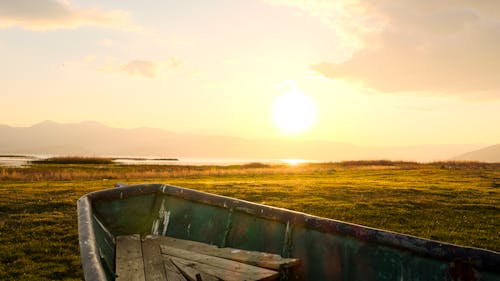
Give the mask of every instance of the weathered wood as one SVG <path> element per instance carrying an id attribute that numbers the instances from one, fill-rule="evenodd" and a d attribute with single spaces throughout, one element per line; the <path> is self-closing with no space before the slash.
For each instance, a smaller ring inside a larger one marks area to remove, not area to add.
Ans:
<path id="1" fill-rule="evenodd" d="M 229 281 L 254 280 L 276 280 L 279 276 L 278 272 L 260 267 L 261 264 L 278 269 L 296 264 L 297 259 L 286 259 L 274 254 L 255 252 L 229 248 L 219 248 L 213 245 L 192 241 L 152 235 L 145 236 L 141 241 L 139 234 L 127 236 L 117 236 L 117 242 L 116 255 L 117 281 L 132 280 L 158 281 L 162 280 L 175 281 L 200 281 L 218 281 L 225 280 Z"/>
<path id="2" fill-rule="evenodd" d="M 170 258 L 177 262 L 176 258 L 184 259 L 193 264 L 192 268 L 199 270 L 218 277 L 226 281 L 228 277 L 235 276 L 239 278 L 230 280 L 274 280 L 279 276 L 278 272 L 271 270 L 250 265 L 226 259 L 193 252 L 177 248 L 164 245 L 161 245 L 162 252 L 165 258 Z"/>
<path id="3" fill-rule="evenodd" d="M 219 248 L 215 245 L 213 245 L 201 242 L 170 237 L 166 236 L 151 235 L 147 235 L 143 237 L 145 238 L 143 239 L 156 239 L 158 240 L 160 244 L 170 246 L 177 244 L 179 248 L 182 247 L 186 250 L 195 249 L 199 247 L 212 248 Z"/>
<path id="4" fill-rule="evenodd" d="M 163 257 L 170 259 L 175 263 L 180 265 L 180 266 L 192 268 L 193 270 L 197 271 L 214 276 L 220 280 L 229 281 L 261 281 L 278 280 L 279 277 L 277 273 L 270 275 L 265 276 L 258 274 L 257 275 L 249 272 L 240 272 L 234 271 L 217 265 L 208 264 L 171 256 L 166 255 Z M 234 263 L 238 263 L 233 261 L 232 261 Z"/>
<path id="5" fill-rule="evenodd" d="M 178 261 L 176 263 L 175 258 L 173 259 L 169 259 L 189 281 L 197 281 L 201 280 L 206 281 L 221 281 L 221 279 L 203 272 L 198 271 L 193 268 L 192 269 L 192 264 L 186 264 L 188 265 L 183 264 Z"/>
<path id="6" fill-rule="evenodd" d="M 162 257 L 158 241 L 157 239 L 144 239 L 142 242 L 142 249 L 144 262 L 144 266 L 146 281 L 184 281 L 186 280 L 177 268 L 170 262 L 165 263 Z"/>
<path id="7" fill-rule="evenodd" d="M 139 235 L 135 234 L 136 235 L 124 236 L 120 236 L 116 237 L 116 281 L 143 281 L 145 280 L 143 259 L 141 245 L 141 240 Z"/>
<path id="8" fill-rule="evenodd" d="M 179 269 L 178 267 L 174 265 L 174 263 L 170 260 L 163 260 L 164 267 L 166 272 L 167 278 L 166 280 L 171 281 L 186 281 L 186 279 L 184 275 Z"/>
<path id="9" fill-rule="evenodd" d="M 192 241 L 167 237 L 158 237 L 161 245 L 173 247 L 206 255 L 218 257 L 248 264 L 260 267 L 277 270 L 284 268 L 288 268 L 299 264 L 299 260 L 291 258 L 283 258 L 279 255 L 261 252 L 240 250 L 241 249 L 227 248 L 219 248 L 213 245 Z"/>

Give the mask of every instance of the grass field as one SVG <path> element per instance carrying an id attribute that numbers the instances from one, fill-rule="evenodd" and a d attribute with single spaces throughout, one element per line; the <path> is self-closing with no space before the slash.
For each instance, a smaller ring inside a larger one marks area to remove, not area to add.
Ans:
<path id="1" fill-rule="evenodd" d="M 0 280 L 81 280 L 82 274 L 79 259 L 77 230 L 76 199 L 89 192 L 112 187 L 116 182 L 135 183 L 155 182 L 172 184 L 308 213 L 457 244 L 500 251 L 500 164 L 462 163 L 439 163 L 425 164 L 379 161 L 270 166 L 255 163 L 250 165 L 221 167 L 209 166 L 128 166 L 109 164 L 36 164 L 28 168 L 0 168 Z"/>

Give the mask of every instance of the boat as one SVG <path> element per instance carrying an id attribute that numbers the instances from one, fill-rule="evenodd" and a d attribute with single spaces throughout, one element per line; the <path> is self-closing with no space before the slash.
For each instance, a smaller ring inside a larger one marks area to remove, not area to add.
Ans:
<path id="1" fill-rule="evenodd" d="M 388 280 L 433 281 L 469 281 L 473 280 L 500 281 L 500 253 L 488 250 L 454 245 L 316 216 L 180 187 L 164 184 L 148 184 L 128 185 L 118 184 L 117 187 L 90 193 L 80 198 L 77 203 L 80 253 L 85 280 L 113 280 L 117 277 L 115 259 L 117 237 L 127 235 L 153 235 L 204 243 L 221 248 L 227 247 L 249 251 L 255 251 L 275 254 L 285 258 L 294 258 L 300 260 L 299 264 L 290 268 L 282 280 L 343 280 L 384 281 Z"/>

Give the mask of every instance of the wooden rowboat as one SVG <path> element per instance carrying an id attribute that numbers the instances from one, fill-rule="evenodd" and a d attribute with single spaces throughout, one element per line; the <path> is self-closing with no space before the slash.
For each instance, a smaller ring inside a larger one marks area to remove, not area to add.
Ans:
<path id="1" fill-rule="evenodd" d="M 117 237 L 130 235 L 167 237 L 202 243 L 218 247 L 268 253 L 300 260 L 300 264 L 289 268 L 280 278 L 290 280 L 354 280 L 373 281 L 397 280 L 426 281 L 430 280 L 459 281 L 479 280 L 490 281 L 500 281 L 500 253 L 488 250 L 459 246 L 309 215 L 284 209 L 276 208 L 236 199 L 163 184 L 143 184 L 126 186 L 90 193 L 78 199 L 78 222 L 81 257 L 85 280 L 115 280 L 117 267 L 116 261 Z"/>

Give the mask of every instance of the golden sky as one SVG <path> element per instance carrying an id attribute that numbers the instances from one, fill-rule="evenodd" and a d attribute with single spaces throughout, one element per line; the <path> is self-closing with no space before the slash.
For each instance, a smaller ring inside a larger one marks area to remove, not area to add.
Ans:
<path id="1" fill-rule="evenodd" d="M 403 0 L 398 1 L 304 0 L 124 1 L 0 0 L 0 124 L 27 126 L 48 119 L 60 122 L 98 121 L 111 126 L 126 128 L 147 126 L 182 132 L 224 135 L 251 139 L 276 138 L 327 140 L 373 146 L 442 143 L 456 144 L 473 143 L 494 144 L 500 141 L 500 1 L 447 0 L 439 1 Z M 276 100 L 291 93 L 301 94 L 295 103 L 284 102 L 285 115 L 291 120 L 309 103 L 305 114 L 312 122 L 295 119 L 294 123 L 308 123 L 303 130 L 281 130 L 276 125 Z"/>

